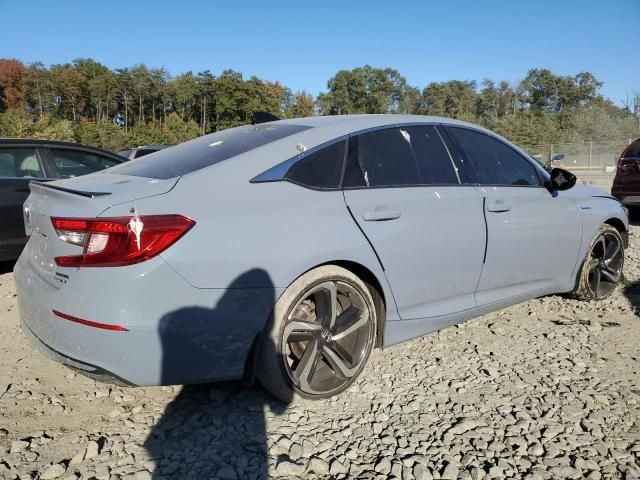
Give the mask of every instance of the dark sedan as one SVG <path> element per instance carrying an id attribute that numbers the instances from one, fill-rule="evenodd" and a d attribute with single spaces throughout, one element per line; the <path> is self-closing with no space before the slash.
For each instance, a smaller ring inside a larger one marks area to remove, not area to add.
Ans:
<path id="1" fill-rule="evenodd" d="M 53 179 L 77 177 L 123 163 L 125 159 L 118 155 L 108 151 L 73 143 L 43 140 L 15 139 L 0 139 L 0 261 L 16 260 L 26 242 L 22 206 L 29 194 L 29 184 L 31 180 L 45 181 Z"/>

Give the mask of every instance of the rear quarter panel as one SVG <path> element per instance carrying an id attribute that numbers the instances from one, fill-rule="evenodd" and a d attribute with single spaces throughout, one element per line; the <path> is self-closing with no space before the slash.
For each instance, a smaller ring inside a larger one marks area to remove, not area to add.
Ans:
<path id="1" fill-rule="evenodd" d="M 397 310 L 384 273 L 371 247 L 349 214 L 341 191 L 315 191 L 286 182 L 249 183 L 253 176 L 243 168 L 234 169 L 231 161 L 223 163 L 181 178 L 171 192 L 156 197 L 137 200 L 116 205 L 103 212 L 102 216 L 128 215 L 132 207 L 140 214 L 178 213 L 194 219 L 197 225 L 161 256 L 194 287 L 207 289 L 233 288 L 286 288 L 300 275 L 318 265 L 342 260 L 356 262 L 369 269 L 376 277 L 382 286 L 387 306 L 387 320 L 397 319 Z M 245 274 L 256 269 L 267 272 L 270 284 L 260 284 L 266 277 L 256 278 Z"/>

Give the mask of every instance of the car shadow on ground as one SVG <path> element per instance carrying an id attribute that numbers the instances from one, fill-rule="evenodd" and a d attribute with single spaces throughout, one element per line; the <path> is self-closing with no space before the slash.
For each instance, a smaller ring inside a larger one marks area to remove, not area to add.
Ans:
<path id="1" fill-rule="evenodd" d="M 635 281 L 631 282 L 624 286 L 623 291 L 624 295 L 629 301 L 633 307 L 633 310 L 636 316 L 640 316 L 640 279 Z"/>
<path id="2" fill-rule="evenodd" d="M 0 275 L 12 272 L 15 264 L 15 261 L 4 261 L 0 262 Z"/>
<path id="3" fill-rule="evenodd" d="M 245 382 L 228 382 L 215 384 L 185 386 L 168 406 L 150 433 L 144 445 L 155 464 L 153 479 L 188 478 L 246 479 L 268 479 L 268 456 L 266 415 L 279 415 L 285 411 L 288 403 L 277 400 L 256 384 L 250 385 Z M 160 322 L 159 328 L 163 349 L 162 383 L 167 384 L 177 383 L 175 379 L 189 374 L 189 369 L 202 371 L 203 364 L 213 373 L 226 369 L 225 362 L 234 354 L 233 350 L 243 348 L 234 337 L 247 339 L 242 333 L 257 321 L 263 326 L 271 324 L 268 312 L 265 318 L 251 318 L 252 313 L 270 311 L 275 301 L 275 290 L 266 272 L 256 268 L 238 277 L 229 287 L 213 308 L 187 307 L 165 315 Z M 263 285 L 270 285 L 256 298 L 239 301 L 241 286 L 256 281 Z M 254 347 L 260 343 L 263 349 L 275 351 L 266 334 L 255 340 Z M 229 318 L 243 318 L 248 315 L 247 321 L 229 325 Z M 249 365 L 244 368 L 250 373 L 253 366 Z"/>

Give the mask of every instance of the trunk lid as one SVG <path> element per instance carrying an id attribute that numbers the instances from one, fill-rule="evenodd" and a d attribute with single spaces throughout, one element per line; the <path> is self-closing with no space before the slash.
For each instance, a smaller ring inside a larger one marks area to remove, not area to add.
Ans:
<path id="1" fill-rule="evenodd" d="M 95 218 L 111 206 L 142 198 L 159 195 L 169 192 L 177 184 L 178 178 L 163 180 L 103 173 L 98 173 L 76 178 L 44 183 L 30 182 L 31 193 L 25 202 L 23 210 L 26 233 L 30 238 L 23 254 L 27 256 L 35 270 L 53 285 L 59 286 L 64 285 L 64 270 L 70 269 L 58 267 L 55 263 L 55 256 L 82 254 L 83 247 L 63 242 L 59 239 L 51 221 L 51 217 L 74 218 Z"/>

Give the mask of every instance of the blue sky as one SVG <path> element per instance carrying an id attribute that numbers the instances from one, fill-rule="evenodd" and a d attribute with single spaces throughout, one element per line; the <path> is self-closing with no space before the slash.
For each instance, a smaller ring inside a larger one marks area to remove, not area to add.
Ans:
<path id="1" fill-rule="evenodd" d="M 112 68 L 144 63 L 154 67 L 164 66 L 172 73 L 210 69 L 215 75 L 227 67 L 272 81 L 278 80 L 294 90 L 305 89 L 314 94 L 325 89 L 327 80 L 337 71 L 367 64 L 398 69 L 411 84 L 423 88 L 428 82 L 455 79 L 481 81 L 484 77 L 516 83 L 532 67 L 546 67 L 559 74 L 574 74 L 587 69 L 605 83 L 602 93 L 619 105 L 628 91 L 640 90 L 640 0 L 549 0 L 523 1 L 512 0 L 364 1 L 221 1 L 155 0 L 60 1 L 0 0 L 3 21 L 0 31 L 0 58 L 18 58 L 25 62 L 64 63 L 78 57 L 90 57 Z"/>

